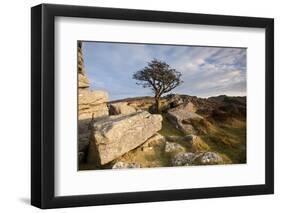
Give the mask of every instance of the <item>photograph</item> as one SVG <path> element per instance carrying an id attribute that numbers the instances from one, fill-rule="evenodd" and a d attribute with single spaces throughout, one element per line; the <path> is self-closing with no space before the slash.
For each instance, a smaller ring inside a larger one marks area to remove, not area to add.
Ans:
<path id="1" fill-rule="evenodd" d="M 275 114 L 274 41 L 274 14 L 280 14 L 266 9 L 269 4 L 264 4 L 265 13 L 255 10 L 251 4 L 242 5 L 251 9 L 244 13 L 227 11 L 223 14 L 212 4 L 200 4 L 202 11 L 187 5 L 187 9 L 159 6 L 140 7 L 105 5 L 70 5 L 45 3 L 31 6 L 29 28 L 31 60 L 20 59 L 30 65 L 30 75 L 27 74 L 29 97 L 16 96 L 30 101 L 30 131 L 26 131 L 30 137 L 30 149 L 27 154 L 31 157 L 27 178 L 31 187 L 28 193 L 31 205 L 43 209 L 128 204 L 151 202 L 179 201 L 199 199 L 212 199 L 245 196 L 254 202 L 249 202 L 242 197 L 241 202 L 247 203 L 249 212 L 256 203 L 257 195 L 273 196 L 275 192 L 274 180 L 275 174 L 274 149 Z M 15 86 L 17 92 L 23 87 Z M 197 200 L 193 210 L 198 209 Z M 15 48 L 4 48 L 13 52 Z M 232 204 L 223 203 L 227 208 Z M 230 8 L 228 2 L 224 8 Z M 16 48 L 20 50 L 29 48 Z"/>
<path id="2" fill-rule="evenodd" d="M 120 169 L 216 165 L 247 164 L 246 151 L 246 120 L 247 62 L 247 48 L 241 47 L 223 47 L 165 44 L 128 43 L 91 41 L 77 41 L 78 93 L 78 170 Z"/>

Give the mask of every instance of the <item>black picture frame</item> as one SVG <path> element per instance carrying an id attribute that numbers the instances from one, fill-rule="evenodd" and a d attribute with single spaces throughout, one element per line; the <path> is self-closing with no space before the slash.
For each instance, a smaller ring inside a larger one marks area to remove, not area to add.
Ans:
<path id="1" fill-rule="evenodd" d="M 148 202 L 190 199 L 209 198 L 270 194 L 274 193 L 274 20 L 270 18 L 264 18 L 233 16 L 201 14 L 157 11 L 123 9 L 119 9 L 96 7 L 74 6 L 46 4 L 42 4 L 31 8 L 31 125 L 31 204 L 37 207 L 45 209 L 50 208 L 70 207 L 114 204 Z M 170 23 L 192 24 L 226 26 L 248 27 L 253 28 L 264 28 L 266 33 L 265 64 L 266 115 L 265 158 L 265 184 L 260 185 L 230 186 L 209 188 L 185 189 L 121 193 L 65 196 L 55 197 L 54 192 L 55 187 L 54 154 L 55 115 L 54 54 L 55 49 L 54 42 L 54 27 L 55 17 L 59 16 L 68 17 L 93 18 L 138 21 Z"/>

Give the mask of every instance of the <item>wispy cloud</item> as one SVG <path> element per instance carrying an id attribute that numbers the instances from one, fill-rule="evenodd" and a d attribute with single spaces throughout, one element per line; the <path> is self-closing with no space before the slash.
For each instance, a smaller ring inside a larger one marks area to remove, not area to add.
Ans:
<path id="1" fill-rule="evenodd" d="M 162 45 L 129 44 L 121 43 L 85 42 L 84 41 L 83 48 L 84 59 L 87 74 L 90 80 L 92 89 L 98 89 L 107 90 L 112 100 L 121 98 L 148 95 L 152 95 L 151 90 L 140 88 L 132 78 L 133 73 L 146 66 L 147 62 L 155 58 L 165 61 L 174 68 L 181 72 L 184 83 L 171 92 L 200 96 L 205 97 L 223 94 L 232 95 L 246 95 L 246 49 L 242 48 L 231 48 L 184 46 Z"/>

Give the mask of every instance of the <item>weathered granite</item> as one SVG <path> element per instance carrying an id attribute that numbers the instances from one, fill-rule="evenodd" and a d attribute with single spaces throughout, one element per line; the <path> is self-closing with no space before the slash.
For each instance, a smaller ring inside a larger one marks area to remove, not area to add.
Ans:
<path id="1" fill-rule="evenodd" d="M 141 111 L 143 112 L 138 112 L 127 115 L 122 115 L 110 116 L 92 123 L 92 135 L 88 155 L 88 162 L 94 162 L 99 163 L 103 165 L 121 156 L 127 152 L 139 146 L 161 129 L 162 125 L 162 115 L 153 115 L 145 111 Z"/>

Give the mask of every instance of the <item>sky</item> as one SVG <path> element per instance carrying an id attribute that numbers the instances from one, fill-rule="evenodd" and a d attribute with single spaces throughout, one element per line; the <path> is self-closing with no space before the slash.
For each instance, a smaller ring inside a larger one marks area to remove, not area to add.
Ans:
<path id="1" fill-rule="evenodd" d="M 182 77 L 183 83 L 169 93 L 184 94 L 201 97 L 207 97 L 220 95 L 239 96 L 246 96 L 246 60 L 247 48 L 241 48 L 214 47 L 194 46 L 161 45 L 149 44 L 118 43 L 100 42 L 83 42 L 82 48 L 86 73 L 91 85 L 91 90 L 106 90 L 109 94 L 110 100 L 114 100 L 139 96 L 152 96 L 153 92 L 148 88 L 141 88 L 132 77 L 135 72 L 145 67 L 151 60 L 156 59 L 167 62 L 173 68 L 182 73 Z"/>

